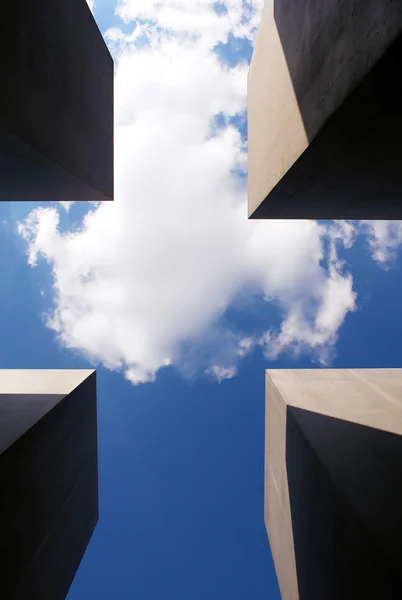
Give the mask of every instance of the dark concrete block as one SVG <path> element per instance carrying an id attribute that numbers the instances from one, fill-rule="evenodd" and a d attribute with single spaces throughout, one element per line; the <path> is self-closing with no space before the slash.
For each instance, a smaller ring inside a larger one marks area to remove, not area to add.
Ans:
<path id="1" fill-rule="evenodd" d="M 402 41 L 402 36 L 386 53 L 366 78 L 331 117 L 317 136 L 255 211 L 251 218 L 316 219 L 402 219 L 402 147 L 400 141 L 402 134 Z"/>
<path id="2" fill-rule="evenodd" d="M 39 3 L 28 0 L 8 0 L 0 4 L 0 67 L 2 92 L 0 96 L 0 201 L 23 200 L 37 201 L 84 200 L 113 200 L 113 61 L 85 0 L 43 0 Z"/>
<path id="3" fill-rule="evenodd" d="M 253 218 L 300 219 L 402 219 L 402 203 L 401 146 L 402 120 L 400 108 L 402 101 L 402 3 L 390 0 L 266 0 L 249 74 L 248 97 L 249 216 Z"/>
<path id="4" fill-rule="evenodd" d="M 402 596 L 402 547 L 401 543 L 402 523 L 402 436 L 293 407 L 287 407 L 286 458 L 294 544 L 299 588 L 299 600 L 376 600 L 380 597 L 396 600 Z"/>
<path id="5" fill-rule="evenodd" d="M 0 392 L 6 387 L 5 393 L 0 394 L 0 442 L 7 434 L 0 458 L 0 558 L 2 566 L 2 575 L 0 579 L 0 598 L 7 600 L 61 600 L 65 598 L 98 519 L 96 376 L 96 372 L 80 371 L 51 372 L 47 371 L 21 372 L 22 379 L 30 377 L 29 385 L 22 385 L 25 393 L 28 386 L 36 389 L 30 394 L 17 392 L 15 384 L 4 386 L 4 375 L 0 372 Z M 8 435 L 11 423 L 13 435 Z"/>
<path id="6" fill-rule="evenodd" d="M 265 521 L 279 584 L 283 600 L 376 600 L 383 598 L 398 600 L 402 592 L 402 543 L 402 369 L 325 369 L 287 370 L 267 370 L 266 377 L 265 508 Z"/>

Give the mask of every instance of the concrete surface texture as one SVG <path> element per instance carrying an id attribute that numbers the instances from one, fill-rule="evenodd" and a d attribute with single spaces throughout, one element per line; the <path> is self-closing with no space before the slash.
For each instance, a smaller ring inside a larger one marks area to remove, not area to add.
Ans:
<path id="1" fill-rule="evenodd" d="M 98 518 L 97 445 L 96 372 L 92 371 L 8 370 L 0 372 L 0 514 L 0 558 L 2 565 L 2 576 L 0 580 L 0 597 L 6 600 L 29 600 L 38 598 L 45 600 L 61 600 L 65 598 Z"/>
<path id="2" fill-rule="evenodd" d="M 283 600 L 331 600 L 387 597 L 399 599 L 402 587 L 400 568 L 402 561 L 402 515 L 400 509 L 402 496 L 402 369 L 367 370 L 267 370 L 266 379 L 265 520 Z"/>
<path id="3" fill-rule="evenodd" d="M 0 201 L 23 200 L 37 201 L 50 200 L 113 200 L 113 61 L 85 0 L 70 0 L 66 3 L 55 0 L 42 0 L 39 7 L 29 0 L 17 0 L 0 4 L 0 65 L 2 88 L 0 99 Z"/>
<path id="4" fill-rule="evenodd" d="M 402 3 L 389 0 L 326 0 L 320 3 L 309 0 L 266 0 L 249 73 L 248 86 L 249 176 L 249 216 L 260 218 L 375 218 L 383 211 L 385 219 L 391 215 L 396 203 L 395 199 L 390 198 L 391 207 L 387 205 L 387 193 L 395 192 L 395 185 L 388 188 L 384 180 L 385 176 L 398 177 L 394 162 L 386 168 L 382 165 L 396 151 L 399 165 L 401 157 L 394 132 L 396 127 L 399 136 L 402 126 L 397 107 L 400 103 L 402 85 L 400 72 L 401 58 L 400 44 L 391 49 L 402 33 Z M 366 198 L 371 185 L 364 185 L 364 174 L 370 178 L 377 182 L 372 195 Z M 379 65 L 379 60 L 389 52 L 388 59 Z M 347 102 L 357 90 L 354 101 Z M 360 89 L 367 78 L 373 79 Z M 377 73 L 371 73 L 377 64 Z"/>
<path id="5" fill-rule="evenodd" d="M 94 371 L 88 370 L 0 370 L 0 453 L 5 450 L 38 421 L 59 402 L 81 384 L 84 379 Z"/>

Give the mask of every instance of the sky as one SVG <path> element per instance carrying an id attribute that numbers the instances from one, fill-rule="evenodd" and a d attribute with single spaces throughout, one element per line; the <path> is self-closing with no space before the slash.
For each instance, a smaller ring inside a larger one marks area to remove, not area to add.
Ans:
<path id="1" fill-rule="evenodd" d="M 111 203 L 0 204 L 0 321 L 1 325 L 0 352 L 2 368 L 98 368 L 99 485 L 100 519 L 69 593 L 68 600 L 116 598 L 146 600 L 280 599 L 263 519 L 264 370 L 268 368 L 305 368 L 402 367 L 402 323 L 398 317 L 402 297 L 401 266 L 402 222 L 248 221 L 246 217 L 247 147 L 246 78 L 263 0 L 217 2 L 192 0 L 95 0 L 91 8 L 115 60 L 115 201 Z"/>

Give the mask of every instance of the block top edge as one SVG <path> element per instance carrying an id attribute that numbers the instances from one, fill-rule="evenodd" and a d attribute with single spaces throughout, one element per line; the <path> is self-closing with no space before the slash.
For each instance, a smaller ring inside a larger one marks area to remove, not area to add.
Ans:
<path id="1" fill-rule="evenodd" d="M 95 371 L 94 369 L 5 369 L 0 371 L 0 394 L 47 394 L 68 395 Z"/>
<path id="2" fill-rule="evenodd" d="M 365 369 L 266 369 L 267 391 L 267 402 L 272 394 L 272 386 L 276 389 L 286 406 L 299 408 L 395 433 L 402 435 L 402 369 L 398 368 L 394 369 Z"/>

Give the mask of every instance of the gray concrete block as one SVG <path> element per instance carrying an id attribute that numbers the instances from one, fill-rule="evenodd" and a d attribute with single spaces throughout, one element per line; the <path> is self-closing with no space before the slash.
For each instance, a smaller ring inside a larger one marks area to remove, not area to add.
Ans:
<path id="1" fill-rule="evenodd" d="M 0 201 L 22 200 L 37 201 L 84 200 L 113 200 L 113 61 L 85 0 L 42 0 L 38 3 L 27 0 L 3 1 L 0 6 L 0 61 L 1 83 L 0 106 Z"/>
<path id="2" fill-rule="evenodd" d="M 0 557 L 2 568 L 0 583 L 0 597 L 5 600 L 61 600 L 65 598 L 98 519 L 97 419 L 96 404 L 96 373 L 92 371 L 32 371 L 0 371 Z"/>
<path id="3" fill-rule="evenodd" d="M 402 215 L 400 166 L 402 158 L 399 141 L 402 130 L 402 119 L 399 108 L 402 100 L 402 3 L 388 0 L 326 0 L 322 2 L 286 0 L 266 0 L 251 64 L 248 82 L 249 216 L 253 218 L 370 219 L 401 219 Z"/>
<path id="4" fill-rule="evenodd" d="M 399 599 L 402 587 L 401 565 L 402 503 L 402 369 L 330 370 L 267 370 L 266 385 L 265 520 L 283 600 L 339 600 L 374 599 L 380 597 Z"/>

